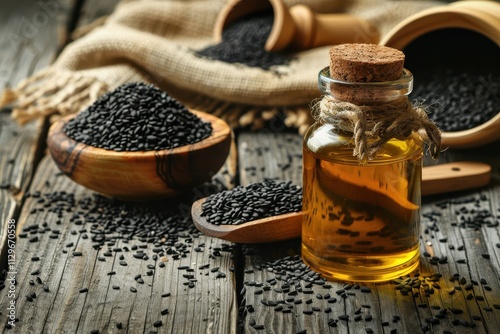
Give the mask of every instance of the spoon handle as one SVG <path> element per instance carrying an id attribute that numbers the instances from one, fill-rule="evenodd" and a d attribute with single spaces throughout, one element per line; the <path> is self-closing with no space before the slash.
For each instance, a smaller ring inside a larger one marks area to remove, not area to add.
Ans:
<path id="1" fill-rule="evenodd" d="M 422 195 L 429 195 L 469 189 L 486 185 L 490 180 L 491 167 L 485 163 L 475 162 L 467 162 L 455 162 L 426 167 L 423 168 L 422 177 Z"/>

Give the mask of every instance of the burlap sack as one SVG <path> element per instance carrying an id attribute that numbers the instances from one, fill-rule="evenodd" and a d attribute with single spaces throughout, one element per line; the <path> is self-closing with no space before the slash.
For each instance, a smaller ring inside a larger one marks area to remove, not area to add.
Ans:
<path id="1" fill-rule="evenodd" d="M 317 73 L 323 67 L 328 65 L 328 46 L 297 53 L 289 65 L 277 67 L 270 71 L 201 58 L 194 52 L 212 44 L 212 29 L 217 16 L 227 0 L 176 0 L 154 1 L 124 1 L 105 21 L 103 25 L 96 27 L 67 46 L 53 65 L 21 83 L 13 89 L 6 90 L 0 99 L 0 106 L 13 105 L 13 117 L 23 124 L 37 117 L 55 114 L 62 115 L 78 112 L 93 102 L 98 96 L 126 82 L 137 81 L 151 82 L 159 86 L 188 107 L 210 112 L 225 118 L 232 126 L 248 126 L 258 128 L 275 115 L 279 107 L 285 111 L 287 125 L 304 130 L 311 121 L 309 103 L 320 95 L 317 85 Z M 383 34 L 404 18 L 418 11 L 441 3 L 429 1 L 354 0 L 350 1 L 316 0 L 305 1 L 287 0 L 287 5 L 304 2 L 320 13 L 345 9 L 376 24 Z"/>

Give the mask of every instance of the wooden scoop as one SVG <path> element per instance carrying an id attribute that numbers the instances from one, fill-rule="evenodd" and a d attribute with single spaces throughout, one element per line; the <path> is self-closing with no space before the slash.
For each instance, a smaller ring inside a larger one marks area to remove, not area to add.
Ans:
<path id="1" fill-rule="evenodd" d="M 260 219 L 237 225 L 216 225 L 208 222 L 205 217 L 201 217 L 202 211 L 202 206 L 207 198 L 203 198 L 193 203 L 192 208 L 192 218 L 196 227 L 206 235 L 238 243 L 262 243 L 280 241 L 300 237 L 303 214 L 302 212 L 284 214 Z M 423 168 L 422 185 L 422 195 L 428 195 L 463 190 L 486 185 L 490 180 L 491 167 L 487 164 L 476 162 L 455 162 Z"/>
<path id="2" fill-rule="evenodd" d="M 347 43 L 378 43 L 380 36 L 377 27 L 358 17 L 347 14 L 315 14 L 307 5 L 296 5 L 288 9 L 281 0 L 232 0 L 221 10 L 214 26 L 213 37 L 216 42 L 222 42 L 222 31 L 227 25 L 252 14 L 272 9 L 274 17 L 273 26 L 265 45 L 266 51 L 278 51 L 288 48 L 295 50 L 304 50 L 320 46 Z"/>

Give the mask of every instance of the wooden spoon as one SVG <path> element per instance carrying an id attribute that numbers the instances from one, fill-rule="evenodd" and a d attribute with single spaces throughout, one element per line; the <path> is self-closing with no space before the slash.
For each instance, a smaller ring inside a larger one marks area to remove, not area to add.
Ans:
<path id="1" fill-rule="evenodd" d="M 203 198 L 193 203 L 192 208 L 192 218 L 196 227 L 206 235 L 238 243 L 261 243 L 285 240 L 300 237 L 303 214 L 302 212 L 289 213 L 260 219 L 237 225 L 217 225 L 207 222 L 206 217 L 202 217 L 202 206 L 207 198 Z M 422 185 L 422 195 L 428 195 L 468 189 L 483 186 L 489 183 L 490 177 L 491 167 L 487 164 L 476 162 L 454 162 L 423 168 Z"/>

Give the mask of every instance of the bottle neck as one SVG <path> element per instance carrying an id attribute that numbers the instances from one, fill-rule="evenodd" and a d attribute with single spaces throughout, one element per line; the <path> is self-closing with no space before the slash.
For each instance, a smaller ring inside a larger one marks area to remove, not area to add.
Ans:
<path id="1" fill-rule="evenodd" d="M 420 107 L 416 108 L 409 102 L 407 95 L 412 91 L 413 78 L 410 72 L 404 69 L 402 79 L 388 82 L 353 83 L 336 80 L 329 77 L 329 69 L 325 68 L 319 74 L 320 89 L 326 94 L 312 111 L 316 120 L 323 123 L 329 123 L 345 132 L 353 132 L 352 138 L 355 142 L 354 154 L 361 163 L 365 163 L 373 157 L 381 147 L 391 139 L 405 140 L 413 133 L 423 129 L 431 139 L 431 151 L 436 157 L 439 152 L 440 142 L 440 133 L 434 123 L 428 120 L 426 110 Z"/>

